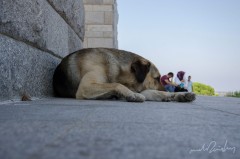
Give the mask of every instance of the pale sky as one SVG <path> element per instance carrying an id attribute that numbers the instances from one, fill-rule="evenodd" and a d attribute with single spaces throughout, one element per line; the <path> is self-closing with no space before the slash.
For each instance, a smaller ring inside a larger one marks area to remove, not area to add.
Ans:
<path id="1" fill-rule="evenodd" d="M 158 68 L 162 75 L 166 74 L 171 71 L 176 74 L 180 69 L 192 76 L 192 81 L 206 84 L 212 86 L 217 91 L 240 91 L 240 0 L 117 0 L 119 17 L 118 30 L 119 49 L 131 51 L 140 55 L 153 62 Z"/>

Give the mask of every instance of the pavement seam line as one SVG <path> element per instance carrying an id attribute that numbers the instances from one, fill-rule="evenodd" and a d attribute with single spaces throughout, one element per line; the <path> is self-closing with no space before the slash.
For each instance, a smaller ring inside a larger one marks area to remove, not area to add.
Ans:
<path id="1" fill-rule="evenodd" d="M 226 111 L 218 109 L 205 106 L 196 104 L 193 104 L 191 105 L 200 106 L 206 109 L 218 111 L 220 112 L 229 114 L 233 115 L 238 116 L 240 117 L 240 114 L 238 114 Z"/>

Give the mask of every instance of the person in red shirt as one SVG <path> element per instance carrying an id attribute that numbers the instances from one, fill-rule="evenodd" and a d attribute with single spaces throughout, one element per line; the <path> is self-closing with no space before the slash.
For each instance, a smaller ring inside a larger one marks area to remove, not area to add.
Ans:
<path id="1" fill-rule="evenodd" d="M 177 85 L 171 82 L 173 81 L 169 80 L 172 79 L 174 75 L 172 72 L 169 72 L 168 74 L 161 77 L 160 81 L 161 83 L 164 87 L 166 91 L 170 92 L 174 92 L 175 90 L 175 88 Z"/>

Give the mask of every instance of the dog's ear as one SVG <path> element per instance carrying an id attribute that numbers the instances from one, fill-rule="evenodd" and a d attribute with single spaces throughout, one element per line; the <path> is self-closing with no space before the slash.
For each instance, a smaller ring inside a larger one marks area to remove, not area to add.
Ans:
<path id="1" fill-rule="evenodd" d="M 139 60 L 136 61 L 131 64 L 131 71 L 135 74 L 136 80 L 140 83 L 142 83 L 145 79 L 148 72 L 149 72 L 151 63 L 149 62 L 143 62 Z"/>

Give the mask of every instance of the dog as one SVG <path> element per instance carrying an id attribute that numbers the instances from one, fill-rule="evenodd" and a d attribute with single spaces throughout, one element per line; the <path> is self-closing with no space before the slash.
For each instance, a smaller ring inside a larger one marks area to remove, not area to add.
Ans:
<path id="1" fill-rule="evenodd" d="M 129 102 L 160 101 L 165 101 L 190 102 L 195 100 L 195 93 L 175 93 L 165 92 L 163 87 L 160 82 L 161 75 L 155 65 L 148 60 L 132 52 L 110 48 L 87 48 L 75 52 L 66 56 L 56 68 L 53 77 L 53 88 L 56 96 L 60 97 L 81 99 L 102 100 L 110 99 L 112 98 L 123 99 Z"/>

